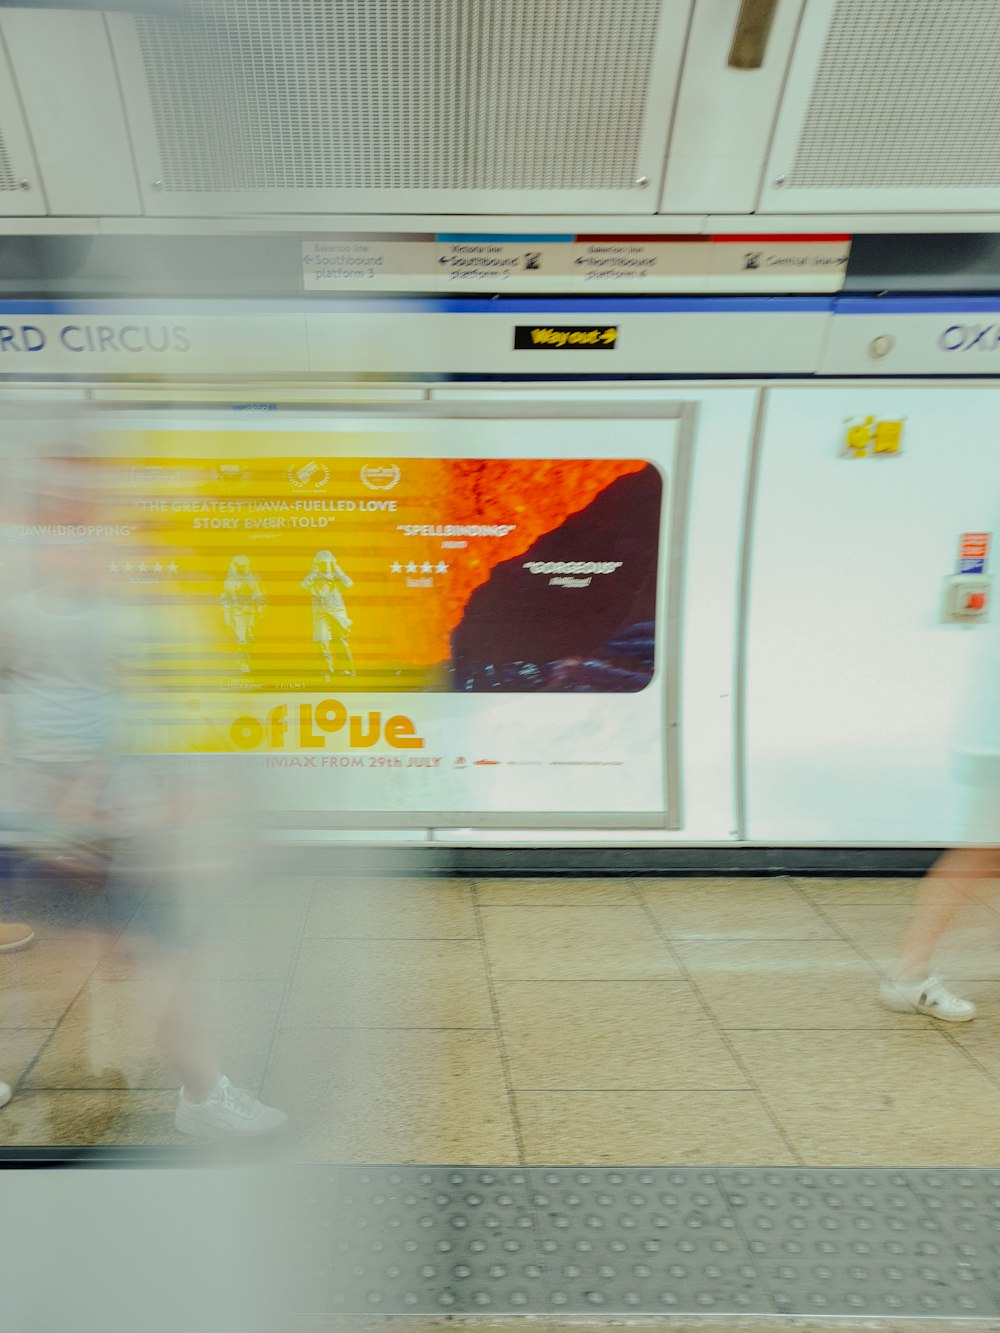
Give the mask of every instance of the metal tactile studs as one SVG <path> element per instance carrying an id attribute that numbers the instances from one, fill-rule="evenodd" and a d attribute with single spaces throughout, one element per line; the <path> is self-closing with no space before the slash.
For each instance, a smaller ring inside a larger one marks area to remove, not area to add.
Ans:
<path id="1" fill-rule="evenodd" d="M 1000 1172 L 888 1171 L 640 1169 L 412 1168 L 301 1168 L 294 1227 L 300 1261 L 291 1302 L 299 1312 L 370 1313 L 542 1313 L 546 1310 L 614 1315 L 698 1312 L 832 1316 L 991 1317 L 996 1309 L 995 1287 L 1000 1275 Z"/>

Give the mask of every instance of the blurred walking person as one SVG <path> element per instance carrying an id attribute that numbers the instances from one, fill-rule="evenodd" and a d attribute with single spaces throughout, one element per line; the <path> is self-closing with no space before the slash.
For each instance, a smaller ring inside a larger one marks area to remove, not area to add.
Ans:
<path id="1" fill-rule="evenodd" d="M 25 521 L 10 528 L 15 579 L 0 610 L 0 650 L 8 690 L 10 751 L 13 759 L 17 833 L 23 862 L 39 888 L 46 878 L 88 880 L 102 889 L 100 918 L 90 923 L 105 931 L 131 930 L 144 984 L 169 994 L 157 1034 L 161 1055 L 183 1083 L 174 1120 L 179 1132 L 219 1140 L 267 1135 L 286 1128 L 287 1116 L 232 1085 L 217 1063 L 203 970 L 197 964 L 196 932 L 209 892 L 225 874 L 229 856 L 224 818 L 216 818 L 219 791 L 196 762 L 128 754 L 132 711 L 120 685 L 125 658 L 143 654 L 151 641 L 142 600 L 124 610 L 106 593 L 105 572 L 113 563 L 100 537 L 110 526 L 103 521 L 99 476 L 84 457 L 70 456 L 31 463 L 30 483 L 22 497 Z M 80 911 L 70 884 L 64 882 L 53 909 L 69 918 Z"/>

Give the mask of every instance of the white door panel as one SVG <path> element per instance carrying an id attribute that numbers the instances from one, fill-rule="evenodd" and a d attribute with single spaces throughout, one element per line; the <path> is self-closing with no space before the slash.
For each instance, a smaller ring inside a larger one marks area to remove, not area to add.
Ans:
<path id="1" fill-rule="evenodd" d="M 997 624 L 954 625 L 941 622 L 944 579 L 955 571 L 962 532 L 997 532 L 1000 525 L 1000 456 L 995 443 L 1000 394 L 992 388 L 859 385 L 854 387 L 769 389 L 762 435 L 752 545 L 746 674 L 747 832 L 754 841 L 948 842 L 961 836 L 960 818 L 966 793 L 952 775 L 953 749 L 969 668 L 997 638 Z M 904 419 L 903 452 L 897 457 L 841 457 L 846 418 Z"/>

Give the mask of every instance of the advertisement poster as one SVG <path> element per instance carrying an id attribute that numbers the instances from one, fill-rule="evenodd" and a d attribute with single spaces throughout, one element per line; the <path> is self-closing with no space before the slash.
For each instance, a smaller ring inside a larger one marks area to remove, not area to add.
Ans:
<path id="1" fill-rule="evenodd" d="M 669 486 L 661 439 L 676 423 L 640 421 L 616 429 L 616 448 L 566 457 L 565 423 L 552 423 L 553 457 L 496 457 L 475 449 L 479 423 L 463 423 L 466 456 L 419 456 L 409 440 L 266 431 L 144 431 L 118 443 L 117 456 L 99 460 L 109 501 L 107 578 L 131 630 L 125 668 L 134 746 L 148 753 L 216 752 L 243 755 L 274 774 L 278 806 L 333 815 L 436 814 L 455 824 L 468 814 L 522 813 L 530 822 L 563 812 L 664 813 L 664 536 Z M 660 437 L 657 463 L 640 447 L 654 425 Z M 639 449 L 626 448 L 631 425 Z M 510 423 L 512 441 L 526 423 Z"/>

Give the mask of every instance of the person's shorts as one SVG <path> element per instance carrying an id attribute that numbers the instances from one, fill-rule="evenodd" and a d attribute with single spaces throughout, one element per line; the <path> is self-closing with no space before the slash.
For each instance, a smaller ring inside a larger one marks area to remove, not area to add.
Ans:
<path id="1" fill-rule="evenodd" d="M 17 794 L 6 822 L 11 853 L 5 882 L 0 888 L 0 917 L 29 920 L 45 919 L 68 925 L 119 931 L 129 926 L 160 947 L 177 948 L 193 943 L 209 913 L 212 877 L 198 872 L 198 853 L 189 854 L 191 827 L 173 815 L 176 796 L 196 779 L 186 758 L 154 758 L 85 764 L 29 761 L 16 766 L 12 785 Z"/>

